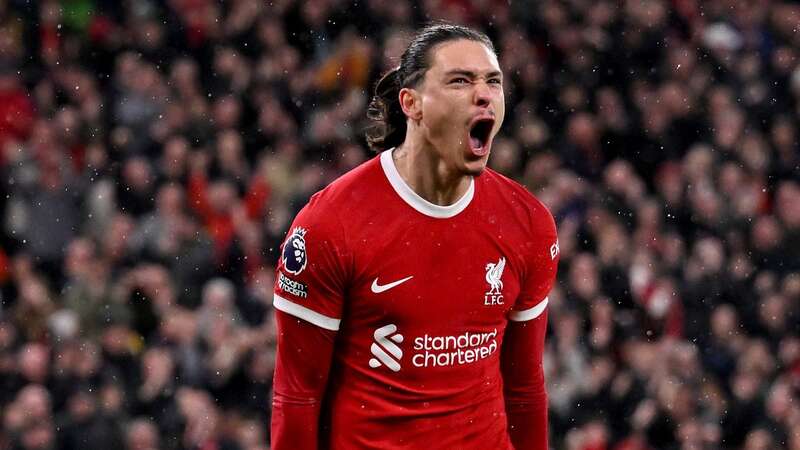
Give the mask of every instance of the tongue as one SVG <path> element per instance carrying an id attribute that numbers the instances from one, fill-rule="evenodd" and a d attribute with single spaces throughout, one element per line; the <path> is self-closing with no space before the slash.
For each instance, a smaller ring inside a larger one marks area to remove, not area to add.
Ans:
<path id="1" fill-rule="evenodd" d="M 475 155 L 482 156 L 486 153 L 485 149 L 481 140 L 471 135 L 469 138 L 470 143 L 470 147 Z"/>

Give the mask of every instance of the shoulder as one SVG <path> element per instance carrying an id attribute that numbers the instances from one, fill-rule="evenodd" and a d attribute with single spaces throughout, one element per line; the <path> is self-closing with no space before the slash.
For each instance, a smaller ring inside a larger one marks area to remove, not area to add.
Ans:
<path id="1" fill-rule="evenodd" d="M 481 185 L 485 190 L 489 201 L 496 204 L 500 208 L 517 217 L 523 222 L 527 222 L 530 231 L 538 233 L 555 234 L 555 221 L 549 209 L 526 188 L 517 182 L 491 169 L 487 168 L 480 178 Z"/>
<path id="2" fill-rule="evenodd" d="M 368 194 L 380 185 L 382 172 L 381 173 L 379 158 L 376 156 L 347 172 L 316 193 L 311 196 L 308 203 L 304 209 L 304 213 L 308 214 L 335 215 L 340 215 L 345 211 L 352 210 L 354 205 L 362 206 L 362 202 L 369 198 Z"/>
<path id="3" fill-rule="evenodd" d="M 375 192 L 375 186 L 380 184 L 380 165 L 377 158 L 372 158 L 344 174 L 319 191 L 312 195 L 307 203 L 295 217 L 290 233 L 294 232 L 299 226 L 301 231 L 308 234 L 308 240 L 317 244 L 332 245 L 338 248 L 340 252 L 345 252 L 354 223 L 358 222 L 358 215 L 364 216 L 370 214 L 371 209 L 365 205 L 371 199 L 370 192 Z"/>
<path id="4" fill-rule="evenodd" d="M 355 168 L 347 172 L 311 196 L 299 214 L 308 217 L 323 217 L 327 220 L 338 217 L 347 212 L 348 214 L 364 210 L 365 203 L 371 199 L 370 192 L 374 192 L 376 186 L 380 186 L 382 174 L 378 157 L 373 157 Z M 354 208 L 357 204 L 358 208 Z"/>
<path id="5" fill-rule="evenodd" d="M 548 208 L 522 185 L 494 171 L 487 169 L 486 176 L 486 189 L 490 201 L 500 204 L 491 208 L 499 215 L 503 213 L 506 223 L 513 221 L 520 225 L 512 235 L 518 252 L 523 258 L 523 276 L 527 281 L 527 298 L 539 301 L 547 295 L 555 278 L 560 251 L 558 241 L 558 235 L 554 218 Z M 523 302 L 524 309 L 535 305 L 528 306 Z"/>

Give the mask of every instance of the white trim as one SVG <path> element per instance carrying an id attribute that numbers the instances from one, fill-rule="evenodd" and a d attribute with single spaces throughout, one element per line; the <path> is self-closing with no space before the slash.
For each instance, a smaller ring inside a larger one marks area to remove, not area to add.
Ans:
<path id="1" fill-rule="evenodd" d="M 275 308 L 283 312 L 304 320 L 327 330 L 338 331 L 340 326 L 340 319 L 331 318 L 303 306 L 299 305 L 281 297 L 274 293 L 273 304 Z"/>
<path id="2" fill-rule="evenodd" d="M 509 320 L 513 321 L 518 322 L 528 321 L 536 318 L 541 315 L 544 311 L 548 303 L 548 297 L 544 297 L 546 298 L 532 308 L 522 311 L 511 311 L 509 315 Z"/>
<path id="3" fill-rule="evenodd" d="M 381 165 L 388 180 L 396 192 L 406 203 L 419 212 L 428 216 L 436 218 L 450 218 L 458 214 L 466 208 L 470 203 L 474 195 L 475 185 L 474 178 L 471 178 L 469 186 L 466 192 L 459 200 L 452 204 L 447 206 L 436 205 L 423 198 L 414 191 L 401 177 L 394 163 L 392 155 L 394 149 L 390 149 L 381 153 L 380 158 Z"/>

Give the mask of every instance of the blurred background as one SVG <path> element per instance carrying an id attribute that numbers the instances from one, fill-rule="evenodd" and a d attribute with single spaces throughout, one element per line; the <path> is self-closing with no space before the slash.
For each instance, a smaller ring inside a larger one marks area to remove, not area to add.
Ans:
<path id="1" fill-rule="evenodd" d="M 550 330 L 545 354 L 553 449 L 586 450 L 706 449 L 800 450 L 800 103 L 800 3 L 774 0 L 566 0 L 562 1 L 444 0 L 234 0 L 1 0 L 0 11 L 0 449 L 267 450 L 275 335 L 271 304 L 274 266 L 290 220 L 315 191 L 370 157 L 362 134 L 371 85 L 396 62 L 412 30 L 431 19 L 445 19 L 483 29 L 495 41 L 506 77 L 507 117 L 491 156 L 490 166 L 522 183 L 548 205 L 557 220 L 562 255 L 557 287 L 550 296 Z"/>

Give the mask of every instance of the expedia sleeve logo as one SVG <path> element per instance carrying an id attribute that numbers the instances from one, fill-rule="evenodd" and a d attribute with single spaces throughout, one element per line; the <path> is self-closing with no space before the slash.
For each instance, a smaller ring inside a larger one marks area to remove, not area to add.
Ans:
<path id="1" fill-rule="evenodd" d="M 284 243 L 281 259 L 285 270 L 293 275 L 297 275 L 305 269 L 307 262 L 307 257 L 305 237 L 307 230 L 300 227 L 296 227 Z"/>

